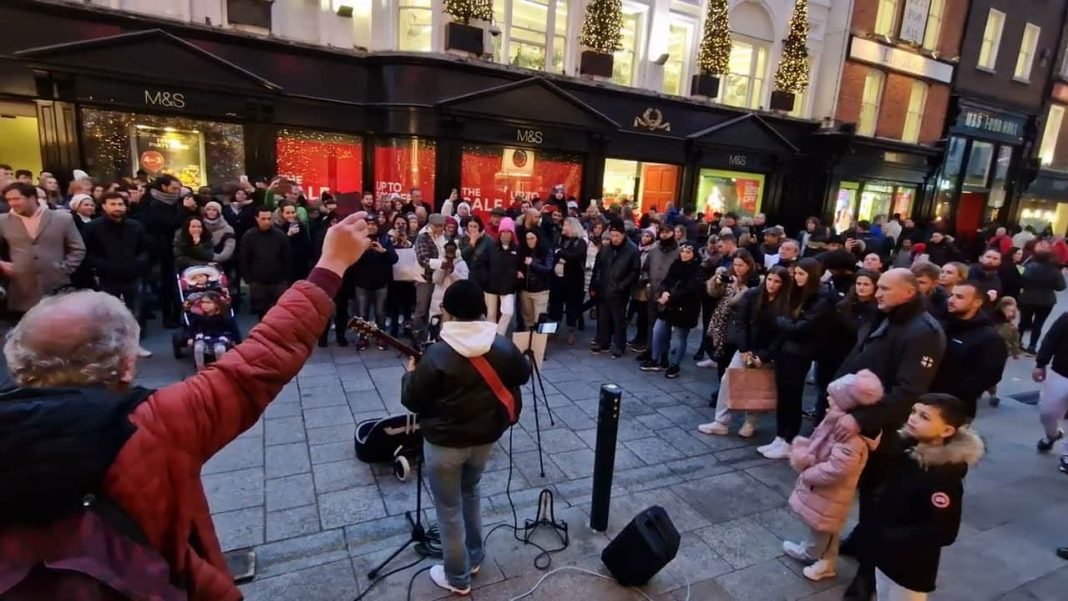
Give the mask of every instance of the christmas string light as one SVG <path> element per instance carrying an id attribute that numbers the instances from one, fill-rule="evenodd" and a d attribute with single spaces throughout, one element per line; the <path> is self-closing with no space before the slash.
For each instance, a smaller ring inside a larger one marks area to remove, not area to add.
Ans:
<path id="1" fill-rule="evenodd" d="M 579 40 L 580 44 L 600 53 L 610 54 L 623 49 L 622 42 L 622 27 L 623 23 L 622 6 L 622 0 L 593 0 L 587 7 Z"/>
<path id="2" fill-rule="evenodd" d="M 464 24 L 468 24 L 470 20 L 481 20 L 487 22 L 493 22 L 493 13 L 492 0 L 445 0 L 444 13 L 451 15 Z"/>
<path id="3" fill-rule="evenodd" d="M 806 89 L 809 82 L 809 66 L 808 61 L 807 38 L 809 27 L 807 17 L 807 0 L 796 0 L 793 13 L 788 28 L 787 36 L 783 41 L 783 51 L 775 76 L 776 90 L 797 94 L 801 93 Z"/>
<path id="4" fill-rule="evenodd" d="M 704 75 L 721 75 L 728 72 L 732 42 L 730 37 L 728 0 L 710 0 L 707 11 L 704 28 L 697 59 L 699 72 Z"/>

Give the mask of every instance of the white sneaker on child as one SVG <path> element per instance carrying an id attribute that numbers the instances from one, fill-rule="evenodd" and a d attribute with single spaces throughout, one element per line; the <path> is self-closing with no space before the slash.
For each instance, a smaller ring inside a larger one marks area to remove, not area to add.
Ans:
<path id="1" fill-rule="evenodd" d="M 807 564 L 814 564 L 818 559 L 813 557 L 808 553 L 808 546 L 802 543 L 796 543 L 789 541 L 784 541 L 782 545 L 783 552 L 788 556 L 800 562 Z"/>
<path id="2" fill-rule="evenodd" d="M 813 564 L 804 568 L 802 571 L 805 577 L 813 582 L 835 577 L 836 573 L 835 566 L 831 562 L 824 560 L 820 560 Z"/>
<path id="3" fill-rule="evenodd" d="M 769 459 L 785 459 L 789 457 L 791 449 L 789 444 L 782 438 L 776 438 L 771 447 L 763 453 L 763 456 Z"/>

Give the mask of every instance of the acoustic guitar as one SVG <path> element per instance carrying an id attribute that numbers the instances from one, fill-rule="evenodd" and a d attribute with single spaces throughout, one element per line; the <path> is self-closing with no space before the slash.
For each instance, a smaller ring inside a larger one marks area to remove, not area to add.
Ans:
<path id="1" fill-rule="evenodd" d="M 384 331 L 373 322 L 357 317 L 350 320 L 347 327 L 359 334 L 373 339 L 380 344 L 391 348 L 405 356 L 412 357 L 417 361 L 421 358 L 422 352 Z"/>

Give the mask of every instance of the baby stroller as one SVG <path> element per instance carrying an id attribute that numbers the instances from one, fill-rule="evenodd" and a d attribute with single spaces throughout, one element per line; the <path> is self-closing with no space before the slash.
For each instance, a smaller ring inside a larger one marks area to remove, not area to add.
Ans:
<path id="1" fill-rule="evenodd" d="M 411 413 L 388 416 L 380 419 L 370 419 L 360 422 L 356 428 L 354 439 L 357 458 L 366 463 L 392 463 L 393 473 L 401 482 L 406 481 L 417 461 L 421 461 L 422 449 L 422 439 L 417 416 Z"/>
<path id="2" fill-rule="evenodd" d="M 205 364 L 218 359 L 220 355 L 240 341 L 240 333 L 236 326 L 225 274 L 214 265 L 189 267 L 177 276 L 179 297 L 183 308 L 180 327 L 172 336 L 172 346 L 175 358 L 181 359 L 185 349 L 203 343 L 203 359 Z M 213 309 L 206 312 L 206 308 Z"/>

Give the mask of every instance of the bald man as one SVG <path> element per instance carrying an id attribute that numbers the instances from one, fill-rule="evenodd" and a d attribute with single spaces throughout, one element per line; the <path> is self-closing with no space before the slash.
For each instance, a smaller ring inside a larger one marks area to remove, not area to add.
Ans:
<path id="1" fill-rule="evenodd" d="M 876 295 L 879 316 L 858 335 L 860 341 L 842 365 L 835 378 L 867 369 L 878 375 L 885 389 L 884 398 L 877 404 L 857 408 L 839 420 L 836 435 L 842 440 L 859 432 L 873 439 L 881 435 L 881 444 L 871 455 L 860 480 L 860 521 L 852 536 L 843 542 L 844 552 L 856 555 L 861 565 L 844 598 L 869 600 L 874 590 L 874 566 L 870 550 L 878 543 L 866 535 L 871 532 L 875 493 L 886 479 L 889 460 L 897 450 L 898 431 L 905 423 L 916 398 L 928 390 L 937 372 L 946 347 L 946 338 L 937 320 L 928 313 L 925 300 L 916 277 L 909 269 L 897 268 L 888 271 L 879 279 Z"/>
<path id="2" fill-rule="evenodd" d="M 289 288 L 244 341 L 212 365 L 185 380 L 154 391 L 132 386 L 136 371 L 139 324 L 120 299 L 105 293 L 86 291 L 47 297 L 32 308 L 8 335 L 3 352 L 16 388 L 4 392 L 0 404 L 0 473 L 4 474 L 5 493 L 0 496 L 0 564 L 9 566 L 7 585 L 15 597 L 50 599 L 81 597 L 67 593 L 97 590 L 84 576 L 111 575 L 107 586 L 138 591 L 142 598 L 200 601 L 239 601 L 242 597 L 229 572 L 215 532 L 200 475 L 204 463 L 245 430 L 254 425 L 285 384 L 298 373 L 334 311 L 334 300 L 345 272 L 370 245 L 363 213 L 356 213 L 327 231 L 320 260 L 307 278 Z M 151 551 L 99 524 L 122 525 L 121 521 L 108 517 L 117 506 L 138 529 Z M 75 580 L 71 572 L 44 567 L 44 559 L 101 567 Z M 40 567 L 17 572 L 22 565 Z"/>

